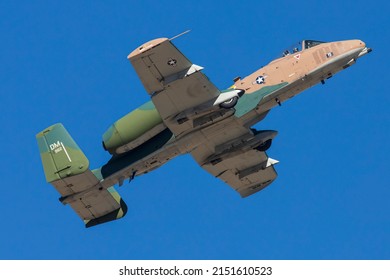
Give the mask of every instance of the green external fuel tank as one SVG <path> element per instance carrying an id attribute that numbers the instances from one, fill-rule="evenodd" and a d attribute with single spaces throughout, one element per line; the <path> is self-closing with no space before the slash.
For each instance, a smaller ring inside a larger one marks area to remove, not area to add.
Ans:
<path id="1" fill-rule="evenodd" d="M 121 154 L 131 150 L 147 141 L 162 131 L 166 128 L 159 114 L 151 100 L 118 120 L 112 125 L 111 125 L 103 135 L 103 148 L 113 154 Z"/>

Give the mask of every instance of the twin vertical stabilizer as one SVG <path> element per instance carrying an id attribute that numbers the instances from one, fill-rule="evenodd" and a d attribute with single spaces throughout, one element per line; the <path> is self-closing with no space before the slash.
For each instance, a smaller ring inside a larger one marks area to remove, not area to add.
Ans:
<path id="1" fill-rule="evenodd" d="M 85 223 L 86 227 L 88 227 L 121 218 L 127 213 L 127 206 L 113 187 L 105 188 L 101 185 L 98 179 L 89 168 L 89 161 L 62 124 L 56 124 L 44 130 L 36 135 L 47 182 L 51 183 L 61 195 L 60 201 L 64 204 L 69 204 Z"/>

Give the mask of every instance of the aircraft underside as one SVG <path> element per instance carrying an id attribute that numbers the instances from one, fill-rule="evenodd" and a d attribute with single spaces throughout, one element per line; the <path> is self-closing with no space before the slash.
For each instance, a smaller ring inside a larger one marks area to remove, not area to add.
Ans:
<path id="1" fill-rule="evenodd" d="M 121 218 L 127 213 L 127 206 L 113 186 L 154 170 L 179 155 L 189 153 L 200 167 L 225 183 L 244 197 L 254 194 L 271 184 L 278 177 L 274 165 L 279 162 L 269 157 L 266 152 L 270 147 L 278 131 L 270 130 L 258 130 L 251 128 L 265 118 L 271 109 L 316 84 L 324 82 L 338 72 L 354 64 L 358 58 L 370 52 L 361 40 L 352 40 L 326 43 L 318 41 L 306 40 L 302 42 L 302 49 L 294 48 L 291 52 L 286 50 L 281 58 L 275 60 L 242 79 L 238 77 L 234 79 L 234 85 L 229 89 L 221 91 L 202 73 L 203 67 L 192 63 L 174 46 L 171 39 L 159 38 L 148 42 L 134 50 L 128 57 L 151 99 L 151 100 L 115 122 L 103 135 L 103 146 L 113 157 L 99 169 L 89 170 L 89 161 L 62 124 L 54 124 L 36 135 L 47 182 L 51 183 L 61 195 L 60 200 L 64 205 L 69 204 L 88 227 Z"/>

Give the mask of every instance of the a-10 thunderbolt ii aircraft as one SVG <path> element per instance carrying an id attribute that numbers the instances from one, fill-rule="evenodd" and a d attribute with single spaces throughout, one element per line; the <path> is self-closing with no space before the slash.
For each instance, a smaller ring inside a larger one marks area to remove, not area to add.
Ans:
<path id="1" fill-rule="evenodd" d="M 282 57 L 275 60 L 244 78 L 236 77 L 233 86 L 225 90 L 220 90 L 202 73 L 203 67 L 194 64 L 174 46 L 171 39 L 159 38 L 148 42 L 135 49 L 128 57 L 151 99 L 151 100 L 115 122 L 103 135 L 103 146 L 112 156 L 108 162 L 98 169 L 90 170 L 88 160 L 62 124 L 54 124 L 36 135 L 47 182 L 51 183 L 61 195 L 60 200 L 64 205 L 69 204 L 88 227 L 118 219 L 126 215 L 127 207 L 113 186 L 117 184 L 122 185 L 124 181 L 154 170 L 178 155 L 190 153 L 196 162 L 205 170 L 226 183 L 244 197 L 251 195 L 263 189 L 274 181 L 277 176 L 274 165 L 279 162 L 267 156 L 266 152 L 277 132 L 272 130 L 257 130 L 251 127 L 266 117 L 271 109 L 306 89 L 331 77 L 338 72 L 354 64 L 357 59 L 371 51 L 361 40 L 352 40 L 329 42 L 304 40 L 299 48 L 284 52 Z"/>

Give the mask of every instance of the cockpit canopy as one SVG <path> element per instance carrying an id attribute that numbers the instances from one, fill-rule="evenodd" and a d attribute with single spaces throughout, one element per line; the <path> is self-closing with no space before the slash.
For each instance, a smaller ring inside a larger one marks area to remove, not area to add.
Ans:
<path id="1" fill-rule="evenodd" d="M 314 40 L 303 40 L 303 41 L 298 43 L 290 48 L 285 50 L 283 53 L 283 57 L 300 51 L 303 50 L 311 48 L 320 44 L 324 43 L 326 42 Z"/>
<path id="2" fill-rule="evenodd" d="M 308 49 L 312 47 L 316 46 L 323 43 L 326 43 L 322 41 L 310 40 L 304 40 L 302 43 L 302 48 L 304 49 Z"/>

